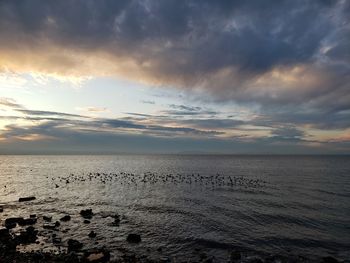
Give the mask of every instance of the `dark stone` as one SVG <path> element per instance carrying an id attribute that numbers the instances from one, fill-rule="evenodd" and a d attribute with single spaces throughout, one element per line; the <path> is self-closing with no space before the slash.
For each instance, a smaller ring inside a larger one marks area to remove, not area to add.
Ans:
<path id="1" fill-rule="evenodd" d="M 37 239 L 37 235 L 38 231 L 33 228 L 35 227 L 29 226 L 26 230 L 25 232 L 21 232 L 20 235 L 15 237 L 15 239 L 16 243 L 21 244 L 26 244 L 35 243 L 36 239 Z"/>
<path id="2" fill-rule="evenodd" d="M 53 240 L 53 244 L 60 244 L 61 242 L 61 238 L 55 237 L 53 237 L 52 242 Z"/>
<path id="3" fill-rule="evenodd" d="M 2 213 L 4 211 L 3 206 L 0 206 L 0 213 Z"/>
<path id="4" fill-rule="evenodd" d="M 119 226 L 120 224 L 121 219 L 120 221 L 120 215 L 115 215 L 114 218 L 114 222 L 111 224 L 114 226 Z"/>
<path id="5" fill-rule="evenodd" d="M 329 256 L 322 258 L 322 262 L 325 263 L 336 263 L 340 262 L 336 259 L 330 256 Z"/>
<path id="6" fill-rule="evenodd" d="M 11 229 L 17 226 L 16 225 L 16 224 L 20 224 L 21 225 L 24 220 L 22 217 L 15 217 L 13 218 L 7 218 L 5 221 L 5 227 L 9 229 Z"/>
<path id="7" fill-rule="evenodd" d="M 59 227 L 60 226 L 60 222 L 58 221 L 55 222 L 55 227 Z"/>
<path id="8" fill-rule="evenodd" d="M 37 220 L 36 218 L 27 218 L 29 219 L 24 219 L 18 222 L 19 225 L 21 226 L 32 225 L 36 224 Z"/>
<path id="9" fill-rule="evenodd" d="M 90 222 L 91 221 L 87 220 L 82 221 L 85 223 L 83 224 L 90 224 Z"/>
<path id="10" fill-rule="evenodd" d="M 131 235 L 130 233 L 127 237 L 127 241 L 130 243 L 137 243 L 141 242 L 141 236 L 138 234 L 137 234 L 132 233 Z"/>
<path id="11" fill-rule="evenodd" d="M 91 238 L 94 238 L 98 235 L 93 231 L 91 231 L 88 236 Z"/>
<path id="12" fill-rule="evenodd" d="M 72 220 L 70 219 L 72 218 L 68 215 L 66 215 L 59 220 L 65 222 Z"/>
<path id="13" fill-rule="evenodd" d="M 84 210 L 81 210 L 80 213 L 81 216 L 86 219 L 91 219 L 93 215 L 92 209 L 88 209 Z"/>
<path id="14" fill-rule="evenodd" d="M 11 239 L 11 235 L 10 234 L 9 229 L 5 228 L 0 228 L 0 243 L 3 242 L 5 242 Z"/>
<path id="15" fill-rule="evenodd" d="M 69 239 L 68 242 L 68 251 L 76 251 L 80 250 L 83 246 L 83 244 L 82 243 L 78 241 L 73 239 Z"/>
<path id="16" fill-rule="evenodd" d="M 5 227 L 8 229 L 12 229 L 16 227 L 16 223 L 5 223 Z"/>
<path id="17" fill-rule="evenodd" d="M 36 214 L 32 214 L 31 213 L 30 218 L 36 218 Z"/>
<path id="18" fill-rule="evenodd" d="M 19 201 L 20 202 L 31 201 L 36 199 L 36 197 L 32 196 L 28 197 L 25 197 L 19 198 L 18 202 Z"/>
<path id="19" fill-rule="evenodd" d="M 43 216 L 43 220 L 49 222 L 51 222 L 52 221 L 52 217 L 50 216 Z"/>
<path id="20" fill-rule="evenodd" d="M 54 224 L 45 223 L 43 226 L 44 229 L 55 230 L 56 230 L 56 225 Z"/>
<path id="21" fill-rule="evenodd" d="M 0 228 L 0 260 L 2 263 L 1 258 L 1 252 L 3 251 L 6 253 L 17 250 L 16 249 L 16 244 L 9 231 L 7 228 Z"/>
<path id="22" fill-rule="evenodd" d="M 231 261 L 233 261 L 240 260 L 241 258 L 241 253 L 238 251 L 235 251 L 231 252 L 231 257 L 230 255 Z"/>

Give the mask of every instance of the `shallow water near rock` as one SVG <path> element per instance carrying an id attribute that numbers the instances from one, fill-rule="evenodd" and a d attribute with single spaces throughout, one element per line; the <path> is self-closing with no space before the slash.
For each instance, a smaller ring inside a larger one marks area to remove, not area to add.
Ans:
<path id="1" fill-rule="evenodd" d="M 118 155 L 114 156 L 0 156 L 0 205 L 4 211 L 0 213 L 2 226 L 6 218 L 20 216 L 26 218 L 35 213 L 38 219 L 36 226 L 39 230 L 39 243 L 18 247 L 22 250 L 65 250 L 69 239 L 79 240 L 85 248 L 106 247 L 111 251 L 112 258 L 123 252 L 128 251 L 157 258 L 163 257 L 197 259 L 202 251 L 220 261 L 225 261 L 234 249 L 286 255 L 300 255 L 317 258 L 331 255 L 339 259 L 350 259 L 350 156 L 235 156 L 147 155 Z M 127 242 L 127 236 L 132 233 L 140 234 L 142 242 Z M 57 231 L 41 228 L 45 224 L 53 224 L 57 221 L 61 221 Z M 93 215 L 87 220 L 79 212 L 91 208 Z M 20 197 L 36 196 L 35 200 L 18 202 Z M 43 221 L 43 216 L 52 217 L 52 222 Z M 96 233 L 96 237 L 88 237 L 92 230 Z M 69 215 L 70 220 L 59 220 Z M 53 233 L 55 238 L 55 245 L 52 239 Z"/>

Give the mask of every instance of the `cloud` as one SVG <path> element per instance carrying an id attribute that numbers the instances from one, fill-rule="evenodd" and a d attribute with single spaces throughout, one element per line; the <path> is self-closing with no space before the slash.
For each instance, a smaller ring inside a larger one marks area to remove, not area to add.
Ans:
<path id="1" fill-rule="evenodd" d="M 234 1 L 184 1 L 180 3 L 174 0 L 158 1 L 145 1 L 141 0 L 123 1 L 21 1 L 4 0 L 0 4 L 0 67 L 17 71 L 35 71 L 66 76 L 86 76 L 115 75 L 149 83 L 206 91 L 215 99 L 242 102 L 255 102 L 263 105 L 288 103 L 299 105 L 307 103 L 316 108 L 333 103 L 333 96 L 338 97 L 349 89 L 349 75 L 348 38 L 350 30 L 349 26 L 348 5 L 346 1 L 272 1 L 256 2 Z M 349 105 L 348 97 L 342 104 Z"/>
<path id="2" fill-rule="evenodd" d="M 141 100 L 140 102 L 144 104 L 149 104 L 154 105 L 155 103 L 155 101 L 147 100 Z"/>
<path id="3" fill-rule="evenodd" d="M 80 111 L 88 112 L 93 113 L 100 113 L 108 111 L 109 110 L 105 107 L 99 107 L 91 106 L 89 107 L 77 107 L 76 109 Z"/>
<path id="4" fill-rule="evenodd" d="M 187 106 L 183 105 L 169 104 L 171 105 L 167 105 L 173 110 L 164 110 L 160 112 L 161 114 L 166 115 L 184 116 L 189 115 L 215 115 L 218 113 L 215 111 L 209 110 L 196 106 Z"/>
<path id="5" fill-rule="evenodd" d="M 23 106 L 17 103 L 16 102 L 16 101 L 10 98 L 8 98 L 0 97 L 0 105 L 12 108 L 21 109 L 23 108 Z"/>
<path id="6" fill-rule="evenodd" d="M 330 153 L 347 153 L 350 147 L 347 132 L 339 132 L 333 135 L 326 134 L 323 138 L 308 133 L 299 125 L 285 124 L 278 120 L 257 118 L 249 120 L 238 120 L 230 118 L 218 117 L 223 112 L 219 112 L 217 118 L 206 118 L 205 109 L 195 106 L 173 105 L 169 108 L 180 108 L 185 110 L 205 113 L 187 117 L 179 118 L 175 115 L 158 115 L 131 113 L 129 117 L 119 118 L 101 118 L 51 111 L 43 111 L 26 109 L 15 101 L 10 99 L 1 99 L 2 103 L 19 115 L 0 116 L 0 121 L 10 121 L 0 129 L 0 153 L 73 153 L 92 152 L 96 153 L 137 152 L 164 152 L 189 151 L 232 153 L 321 153 L 326 151 Z"/>

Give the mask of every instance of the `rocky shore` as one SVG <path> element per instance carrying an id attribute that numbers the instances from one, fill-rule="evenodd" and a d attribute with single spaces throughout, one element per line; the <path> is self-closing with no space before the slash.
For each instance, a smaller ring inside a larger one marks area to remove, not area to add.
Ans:
<path id="1" fill-rule="evenodd" d="M 194 248 L 194 252 L 197 256 L 196 260 L 189 260 L 185 258 L 179 260 L 166 256 L 155 259 L 146 254 L 138 255 L 122 248 L 118 251 L 119 256 L 115 258 L 110 257 L 113 252 L 104 247 L 98 247 L 98 242 L 95 242 L 95 248 L 85 248 L 83 243 L 78 240 L 71 238 L 63 242 L 58 233 L 62 231 L 68 231 L 68 229 L 62 229 L 61 225 L 71 220 L 71 215 L 65 215 L 54 222 L 52 215 L 43 215 L 39 216 L 32 214 L 27 217 L 13 217 L 3 218 L 1 216 L 6 208 L 0 205 L 0 216 L 2 223 L 0 230 L 0 263 L 13 262 L 25 263 L 36 262 L 103 262 L 208 262 L 222 262 L 211 256 L 202 250 Z M 241 250 L 231 250 L 226 262 L 231 262 L 262 263 L 273 262 L 277 263 L 308 262 L 336 263 L 340 261 L 332 257 L 325 257 L 317 259 L 311 259 L 299 256 L 291 256 L 273 255 Z M 92 209 L 87 208 L 82 210 L 74 216 L 80 216 L 83 224 L 89 224 L 95 215 Z M 130 233 L 125 236 L 125 243 L 142 245 L 142 236 L 137 233 Z M 116 214 L 110 216 L 113 221 L 110 226 L 118 227 L 121 222 L 121 216 Z M 42 242 L 51 242 L 52 246 L 59 249 L 47 251 L 40 249 Z M 22 197 L 17 202 L 30 202 L 36 199 L 35 197 Z M 92 242 L 96 238 L 97 234 L 92 229 L 88 235 Z M 36 245 L 36 249 L 28 250 L 29 249 L 22 250 L 18 248 Z M 46 233 L 46 239 L 43 241 L 42 233 Z M 162 252 L 162 248 L 158 248 L 158 252 Z"/>

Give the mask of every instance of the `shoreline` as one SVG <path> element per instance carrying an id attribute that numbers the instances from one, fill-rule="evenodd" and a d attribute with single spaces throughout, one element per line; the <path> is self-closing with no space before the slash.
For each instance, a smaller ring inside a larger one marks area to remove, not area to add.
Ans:
<path id="1" fill-rule="evenodd" d="M 54 222 L 51 215 L 39 216 L 32 214 L 28 218 L 20 217 L 10 217 L 3 220 L 3 227 L 0 227 L 0 262 L 18 262 L 22 263 L 43 262 L 51 262 L 55 263 L 66 262 L 143 262 L 210 262 L 223 262 L 214 256 L 207 253 L 209 249 L 204 249 L 193 248 L 193 253 L 194 257 L 190 259 L 186 258 L 172 257 L 165 254 L 163 248 L 158 248 L 159 257 L 155 258 L 151 252 L 139 254 L 122 247 L 118 249 L 110 250 L 105 247 L 99 247 L 96 241 L 93 248 L 85 248 L 84 244 L 77 240 L 71 238 L 63 243 L 58 233 L 66 231 L 59 227 L 72 219 L 70 215 L 66 215 Z M 309 258 L 302 256 L 270 254 L 242 249 L 226 249 L 228 253 L 227 257 L 224 262 L 258 263 L 272 262 L 281 263 L 304 262 L 312 262 L 333 263 L 342 262 L 346 263 L 350 261 L 346 260 L 341 261 L 331 256 L 316 258 Z M 126 243 L 142 246 L 143 243 L 141 234 L 136 233 L 130 233 L 125 238 Z M 95 215 L 92 209 L 82 209 L 78 215 L 83 219 L 82 224 L 89 224 Z M 111 215 L 112 223 L 108 226 L 118 227 L 122 223 L 120 215 Z M 38 249 L 45 241 L 47 244 L 49 239 L 53 247 L 59 248 L 48 251 Z M 17 201 L 29 203 L 37 198 L 34 197 L 24 197 Z M 91 231 L 88 236 L 93 243 L 96 236 L 95 232 Z M 49 238 L 43 239 L 43 230 L 47 231 Z M 0 216 L 4 210 L 4 207 L 0 206 Z M 32 245 L 37 246 L 36 249 L 27 249 Z M 114 256 L 117 251 L 118 257 Z M 20 248 L 25 249 L 20 252 Z"/>

